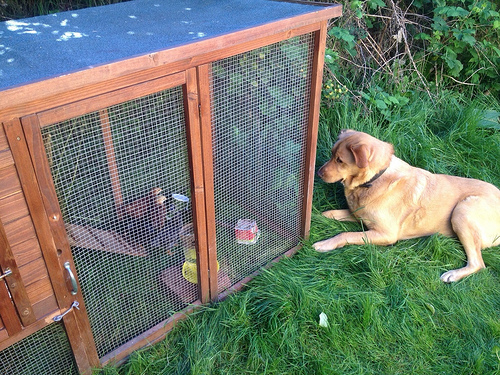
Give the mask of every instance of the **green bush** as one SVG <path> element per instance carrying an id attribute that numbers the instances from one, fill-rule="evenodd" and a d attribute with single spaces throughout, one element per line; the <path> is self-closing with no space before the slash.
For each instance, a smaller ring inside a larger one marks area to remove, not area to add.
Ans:
<path id="1" fill-rule="evenodd" d="M 416 35 L 415 38 L 425 41 L 423 50 L 416 55 L 420 58 L 425 59 L 424 73 L 430 80 L 434 74 L 437 80 L 441 79 L 445 84 L 451 85 L 455 84 L 478 85 L 482 91 L 489 91 L 497 93 L 500 91 L 499 71 L 500 63 L 500 46 L 498 45 L 500 37 L 500 14 L 496 9 L 496 4 L 488 0 L 448 0 L 426 0 L 434 6 L 431 29 Z M 423 9 L 425 4 L 420 5 Z"/>
<path id="2" fill-rule="evenodd" d="M 500 91 L 500 15 L 494 0 L 370 0 L 366 1 L 352 0 L 342 0 L 344 15 L 335 20 L 329 31 L 330 38 L 325 61 L 329 72 L 341 83 L 350 82 L 352 88 L 362 89 L 371 85 L 373 79 L 397 85 L 393 88 L 403 87 L 407 89 L 413 85 L 431 91 L 453 88 L 463 89 L 474 87 L 486 93 L 498 95 Z"/>

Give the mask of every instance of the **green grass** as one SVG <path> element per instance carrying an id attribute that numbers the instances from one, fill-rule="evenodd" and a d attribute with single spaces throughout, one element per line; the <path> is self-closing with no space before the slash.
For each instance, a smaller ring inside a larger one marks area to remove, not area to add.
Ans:
<path id="1" fill-rule="evenodd" d="M 317 180 L 315 187 L 311 237 L 295 257 L 285 259 L 253 280 L 246 289 L 220 303 L 202 308 L 181 323 L 158 345 L 134 353 L 124 366 L 104 368 L 103 374 L 456 374 L 500 374 L 500 248 L 493 248 L 482 251 L 487 269 L 453 284 L 444 284 L 438 278 L 444 271 L 462 266 L 466 259 L 458 240 L 438 236 L 402 241 L 393 246 L 350 246 L 325 254 L 316 253 L 311 246 L 313 242 L 346 230 L 360 229 L 357 223 L 339 223 L 320 216 L 321 210 L 346 207 L 339 184 L 329 185 Z M 486 96 L 470 102 L 457 94 L 449 93 L 432 102 L 425 96 L 417 96 L 388 122 L 376 114 L 368 113 L 347 98 L 343 103 L 322 110 L 318 147 L 318 165 L 327 160 L 332 142 L 341 128 L 352 128 L 369 132 L 394 144 L 398 156 L 414 165 L 434 171 L 481 178 L 500 186 L 500 131 L 482 127 L 485 110 L 500 111 L 500 103 Z M 329 328 L 320 327 L 318 323 L 321 311 L 329 317 Z"/>

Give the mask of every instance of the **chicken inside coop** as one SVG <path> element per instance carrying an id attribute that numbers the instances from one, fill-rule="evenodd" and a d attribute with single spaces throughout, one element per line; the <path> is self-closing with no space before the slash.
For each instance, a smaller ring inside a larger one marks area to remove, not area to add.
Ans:
<path id="1" fill-rule="evenodd" d="M 172 201 L 162 194 L 162 188 L 154 187 L 148 193 L 130 202 L 122 204 L 118 209 L 119 225 L 119 229 L 121 233 L 134 243 L 150 248 L 157 248 L 169 250 L 177 244 L 180 232 L 184 223 L 185 210 L 180 209 L 176 209 Z"/>

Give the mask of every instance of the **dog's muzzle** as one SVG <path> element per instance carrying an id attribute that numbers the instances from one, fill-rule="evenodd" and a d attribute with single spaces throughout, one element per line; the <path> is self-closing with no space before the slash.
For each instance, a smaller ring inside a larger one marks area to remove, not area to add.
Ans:
<path id="1" fill-rule="evenodd" d="M 322 167 L 318 170 L 317 175 L 321 178 L 323 178 L 323 167 Z"/>

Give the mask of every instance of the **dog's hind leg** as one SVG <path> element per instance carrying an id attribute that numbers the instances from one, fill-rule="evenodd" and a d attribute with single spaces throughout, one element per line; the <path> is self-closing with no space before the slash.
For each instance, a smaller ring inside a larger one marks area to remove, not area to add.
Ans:
<path id="1" fill-rule="evenodd" d="M 442 281 L 448 283 L 457 281 L 486 267 L 481 254 L 481 250 L 485 247 L 491 246 L 491 244 L 485 244 L 484 233 L 491 224 L 486 222 L 485 217 L 487 217 L 488 207 L 485 207 L 481 197 L 471 196 L 458 203 L 453 212 L 451 219 L 452 228 L 463 246 L 467 257 L 467 262 L 466 266 L 459 269 L 451 270 L 440 276 Z"/>

